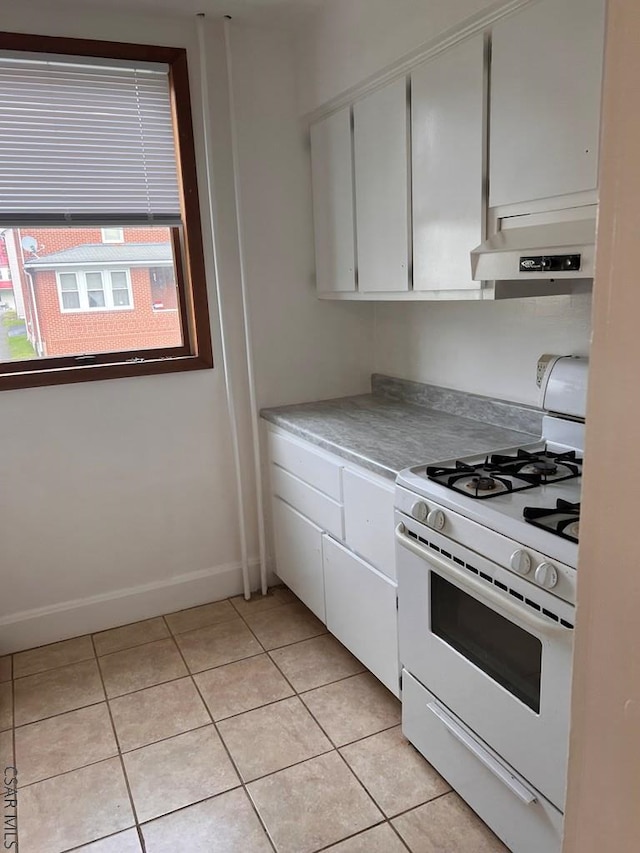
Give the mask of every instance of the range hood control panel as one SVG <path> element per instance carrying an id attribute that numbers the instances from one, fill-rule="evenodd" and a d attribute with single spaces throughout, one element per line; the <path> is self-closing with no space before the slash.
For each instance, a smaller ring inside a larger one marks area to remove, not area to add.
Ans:
<path id="1" fill-rule="evenodd" d="M 519 272 L 560 272 L 579 271 L 581 268 L 581 254 L 568 254 L 566 255 L 553 255 L 521 256 L 519 262 Z"/>

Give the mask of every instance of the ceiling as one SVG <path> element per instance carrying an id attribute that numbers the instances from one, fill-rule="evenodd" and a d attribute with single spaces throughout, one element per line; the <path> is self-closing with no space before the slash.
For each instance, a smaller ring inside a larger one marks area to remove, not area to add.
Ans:
<path id="1" fill-rule="evenodd" d="M 57 0 L 57 5 L 72 8 L 82 8 L 85 12 L 88 8 L 136 11 L 146 13 L 153 12 L 163 14 L 174 14 L 191 16 L 202 12 L 212 17 L 219 17 L 225 15 L 244 20 L 254 20 L 263 22 L 272 21 L 282 25 L 289 23 L 293 26 L 308 16 L 325 1 L 323 0 Z"/>

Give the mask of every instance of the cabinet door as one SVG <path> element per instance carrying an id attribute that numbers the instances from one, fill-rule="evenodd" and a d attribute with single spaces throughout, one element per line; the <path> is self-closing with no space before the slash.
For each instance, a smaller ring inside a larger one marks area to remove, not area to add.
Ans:
<path id="1" fill-rule="evenodd" d="M 408 291 L 409 287 L 409 221 L 408 122 L 406 81 L 399 79 L 354 104 L 354 131 L 358 288 L 360 292 Z"/>
<path id="2" fill-rule="evenodd" d="M 497 23 L 493 29 L 492 46 L 490 146 L 490 206 L 496 206 L 595 190 L 598 183 L 598 151 L 606 0 L 541 0 L 522 11 Z"/>
<path id="3" fill-rule="evenodd" d="M 397 630 L 396 585 L 368 564 L 326 535 L 323 540 L 327 627 L 393 694 L 399 696 L 399 671 Z"/>
<path id="4" fill-rule="evenodd" d="M 322 531 L 318 527 L 275 496 L 272 500 L 276 560 L 276 573 L 282 580 L 307 606 L 321 621 L 325 623 L 325 598 L 322 557 Z"/>
<path id="5" fill-rule="evenodd" d="M 411 76 L 411 94 L 413 217 L 413 290 L 476 289 L 481 285 L 471 279 L 470 252 L 483 240 L 484 202 L 483 198 L 485 85 L 484 36 L 478 35 L 440 54 L 414 71 Z"/>
<path id="6" fill-rule="evenodd" d="M 386 575 L 395 580 L 396 576 L 395 561 L 394 515 L 394 488 L 393 481 L 386 481 L 378 477 L 361 474 L 344 468 L 343 477 L 345 526 L 345 539 L 348 546 Z"/>
<path id="7" fill-rule="evenodd" d="M 311 154 L 317 288 L 319 292 L 343 292 L 354 291 L 356 287 L 352 149 L 351 121 L 350 108 L 346 107 L 311 126 Z"/>

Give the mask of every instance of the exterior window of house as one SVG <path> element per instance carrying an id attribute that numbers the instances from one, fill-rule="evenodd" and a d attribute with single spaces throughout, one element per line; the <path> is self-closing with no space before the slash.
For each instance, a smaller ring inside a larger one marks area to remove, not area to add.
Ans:
<path id="1" fill-rule="evenodd" d="M 106 311 L 113 311 L 133 308 L 133 302 L 129 270 L 104 270 L 102 271 L 78 271 L 71 273 L 58 273 L 57 277 L 61 312 Z"/>
<path id="2" fill-rule="evenodd" d="M 0 137 L 2 141 L 2 167 L 0 171 L 0 228 L 12 294 L 0 316 L 0 353 L 0 389 L 209 368 L 213 366 L 196 173 L 186 53 L 184 49 L 0 33 Z"/>
<path id="3" fill-rule="evenodd" d="M 60 275 L 59 282 L 62 310 L 76 310 L 80 309 L 80 297 L 78 283 L 78 277 L 76 273 L 65 273 Z"/>
<path id="4" fill-rule="evenodd" d="M 154 311 L 160 311 L 177 310 L 178 304 L 175 276 L 173 268 L 168 266 L 157 267 L 150 270 L 151 292 L 153 308 Z"/>
<path id="5" fill-rule="evenodd" d="M 122 228 L 101 228 L 102 236 L 102 243 L 120 243 L 124 242 L 124 233 Z"/>

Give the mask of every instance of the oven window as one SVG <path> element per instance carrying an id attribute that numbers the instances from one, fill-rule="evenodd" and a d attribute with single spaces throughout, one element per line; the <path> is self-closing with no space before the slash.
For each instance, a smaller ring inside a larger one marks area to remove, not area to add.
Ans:
<path id="1" fill-rule="evenodd" d="M 431 571 L 431 632 L 438 636 L 538 714 L 540 709 L 540 698 L 542 655 L 542 645 L 541 641 L 436 574 Z"/>

